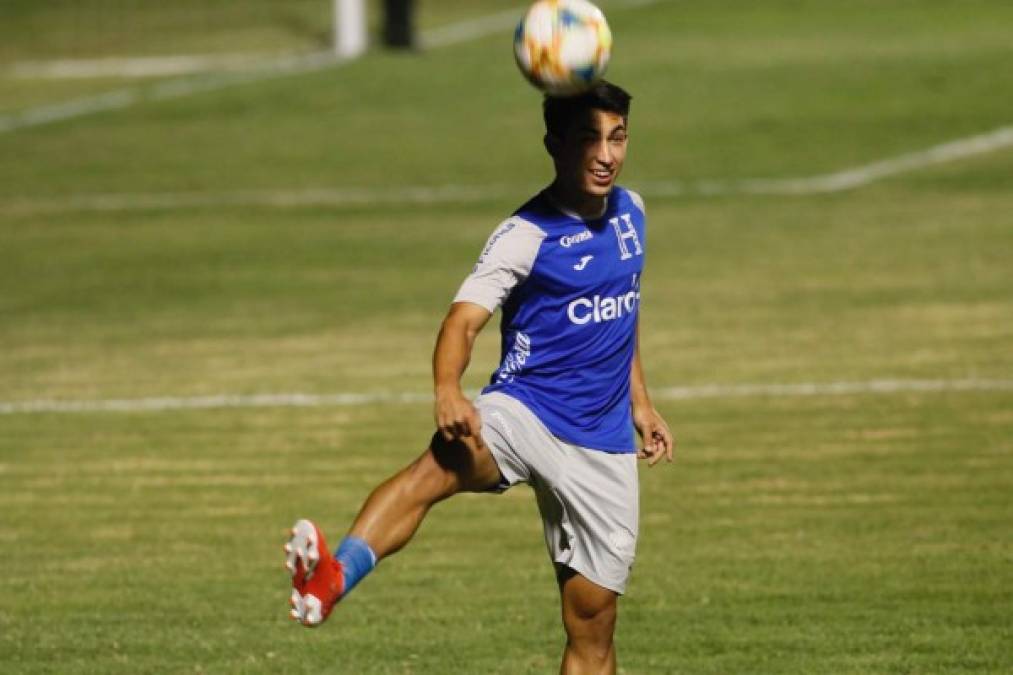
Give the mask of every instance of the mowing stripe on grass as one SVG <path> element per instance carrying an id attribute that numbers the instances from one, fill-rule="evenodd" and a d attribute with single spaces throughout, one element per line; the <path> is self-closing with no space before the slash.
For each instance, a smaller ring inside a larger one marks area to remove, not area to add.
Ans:
<path id="1" fill-rule="evenodd" d="M 427 403 L 432 400 L 432 395 L 415 392 L 376 392 L 368 393 L 308 394 L 302 393 L 135 398 L 131 399 L 58 400 L 52 399 L 0 402 L 0 415 L 40 413 L 137 412 L 230 408 L 301 407 L 344 407 L 376 404 Z M 651 393 L 656 400 L 689 400 L 711 398 L 763 397 L 800 397 L 908 393 L 1013 392 L 1013 379 L 958 379 L 912 380 L 884 379 L 880 380 L 782 384 L 717 384 L 681 387 L 654 388 Z M 477 395 L 477 391 L 468 391 L 469 396 Z"/>
<path id="2" fill-rule="evenodd" d="M 479 203 L 537 191 L 540 185 L 497 185 L 478 185 L 406 186 L 398 188 L 315 188 L 295 190 L 244 190 L 220 192 L 119 193 L 75 195 L 59 198 L 13 200 L 0 205 L 5 213 L 16 215 L 95 211 L 108 212 L 219 207 L 243 207 L 252 206 L 282 208 L 368 206 L 397 204 L 432 205 Z M 858 188 L 889 177 L 932 166 L 997 151 L 1013 145 L 1013 125 L 982 134 L 964 138 L 837 172 L 800 178 L 774 179 L 750 179 L 726 181 L 646 181 L 635 186 L 647 197 L 699 196 L 716 196 L 737 194 L 802 195 L 835 192 Z M 113 98 L 108 104 L 121 106 L 122 102 Z"/>

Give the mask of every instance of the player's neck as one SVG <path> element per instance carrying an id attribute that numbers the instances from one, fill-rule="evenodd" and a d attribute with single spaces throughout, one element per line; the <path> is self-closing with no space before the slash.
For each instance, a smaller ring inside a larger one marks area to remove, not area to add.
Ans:
<path id="1" fill-rule="evenodd" d="M 556 180 L 547 188 L 546 192 L 550 199 L 556 206 L 569 215 L 574 215 L 584 220 L 593 220 L 601 217 L 605 212 L 607 208 L 608 197 L 589 195 L 582 191 L 569 188 Z"/>

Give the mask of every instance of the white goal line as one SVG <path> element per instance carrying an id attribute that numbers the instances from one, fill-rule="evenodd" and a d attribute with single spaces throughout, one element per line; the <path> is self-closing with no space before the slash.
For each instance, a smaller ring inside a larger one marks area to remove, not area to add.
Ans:
<path id="1" fill-rule="evenodd" d="M 291 393 L 112 399 L 68 400 L 46 399 L 0 402 L 0 415 L 43 413 L 135 412 L 154 412 L 182 410 L 293 407 L 342 407 L 389 404 L 417 404 L 431 402 L 432 395 L 414 392 L 374 392 L 321 394 Z M 854 381 L 766 384 L 715 384 L 651 389 L 654 400 L 673 401 L 719 398 L 767 397 L 804 397 L 907 393 L 1013 392 L 1013 379 L 971 379 L 918 380 L 886 379 Z M 468 391 L 469 396 L 477 395 L 477 391 Z"/>

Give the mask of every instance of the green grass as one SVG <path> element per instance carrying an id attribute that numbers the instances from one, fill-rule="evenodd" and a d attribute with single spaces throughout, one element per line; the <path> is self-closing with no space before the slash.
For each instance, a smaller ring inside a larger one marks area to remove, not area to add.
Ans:
<path id="1" fill-rule="evenodd" d="M 136 0 L 88 0 L 84 2 L 63 0 L 40 3 L 29 0 L 7 0 L 3 9 L 4 25 L 0 32 L 5 38 L 0 51 L 0 62 L 62 58 L 89 58 L 233 52 L 276 52 L 288 49 L 310 48 L 326 44 L 330 23 L 331 4 L 326 0 L 287 0 L 283 4 L 266 0 L 179 0 L 169 3 L 155 3 Z"/>
<path id="2" fill-rule="evenodd" d="M 267 82 L 0 135 L 0 401 L 280 392 L 428 391 L 430 351 L 440 317 L 491 228 L 550 173 L 539 143 L 538 99 L 514 71 L 503 35 L 412 57 L 374 54 L 343 69 Z M 170 672 L 553 673 L 562 644 L 556 595 L 531 492 L 521 487 L 501 497 L 464 496 L 437 507 L 412 546 L 383 564 L 319 631 L 306 631 L 288 623 L 280 546 L 293 518 L 312 515 L 336 538 L 372 486 L 422 451 L 431 427 L 428 405 L 0 416 L 0 672 Z M 676 465 L 642 472 L 642 534 L 629 594 L 621 603 L 618 643 L 622 673 L 1000 673 L 1012 671 L 1013 393 L 998 391 L 713 399 L 659 403 L 681 441 Z M 652 386 L 913 379 L 1013 379 L 1013 155 L 1008 150 L 904 175 L 852 192 L 802 197 L 651 198 L 642 349 Z M 675 179 L 797 176 L 835 170 L 1012 123 L 1001 93 L 1011 81 L 1007 2 L 847 3 L 669 3 L 608 13 L 618 39 L 613 75 L 636 94 L 626 184 Z M 517 197 L 464 205 L 43 211 L 27 209 L 76 194 L 443 185 L 502 185 Z M 492 325 L 479 342 L 467 384 L 481 385 L 498 356 Z M 448 20 L 503 8 L 499 2 L 455 3 L 440 8 Z M 65 84 L 35 85 L 32 103 L 77 95 Z"/>
<path id="3" fill-rule="evenodd" d="M 429 416 L 422 406 L 383 409 L 207 412 L 116 416 L 22 417 L 5 420 L 3 441 L 19 449 L 3 466 L 4 549 L 21 551 L 5 560 L 2 652 L 17 672 L 305 671 L 324 666 L 351 673 L 550 672 L 561 648 L 555 594 L 530 491 L 522 488 L 502 497 L 466 496 L 437 507 L 413 546 L 382 565 L 321 630 L 307 633 L 284 619 L 285 581 L 278 554 L 285 524 L 299 514 L 314 513 L 336 532 L 353 516 L 364 491 L 417 452 Z M 1001 672 L 1009 667 L 1010 542 L 1002 536 L 1011 514 L 1010 395 L 952 395 L 692 403 L 663 406 L 681 436 L 679 464 L 643 473 L 643 534 L 633 582 L 622 606 L 618 637 L 624 673 L 826 672 L 830 673 Z M 292 465 L 321 478 L 310 490 Z"/>
<path id="4" fill-rule="evenodd" d="M 327 50 L 333 46 L 333 0 L 177 0 L 159 3 L 146 0 L 52 0 L 44 3 L 31 0 L 6 0 L 0 8 L 0 114 L 131 87 L 142 87 L 164 81 L 166 77 L 33 78 L 17 74 L 17 66 L 26 62 L 231 54 L 266 60 L 276 55 Z M 420 32 L 487 13 L 514 10 L 520 18 L 524 3 L 514 0 L 444 0 L 416 3 L 414 22 Z M 383 9 L 380 0 L 366 0 L 369 39 L 376 49 L 382 33 Z"/>
<path id="5" fill-rule="evenodd" d="M 333 0 L 178 0 L 162 3 L 139 0 L 52 0 L 42 3 L 31 0 L 6 0 L 0 12 L 3 21 L 0 25 L 0 64 L 35 59 L 125 57 L 226 53 L 230 52 L 271 54 L 284 51 L 327 48 L 332 42 Z M 415 23 L 423 29 L 473 17 L 478 13 L 522 7 L 525 3 L 515 0 L 443 0 L 416 3 Z M 366 0 L 367 19 L 374 35 L 378 35 L 383 13 L 381 0 Z"/>

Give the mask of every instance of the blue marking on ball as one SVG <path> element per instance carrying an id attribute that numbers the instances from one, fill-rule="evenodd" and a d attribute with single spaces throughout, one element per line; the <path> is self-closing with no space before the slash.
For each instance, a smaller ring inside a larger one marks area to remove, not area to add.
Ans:
<path id="1" fill-rule="evenodd" d="M 576 77 L 585 82 L 589 83 L 593 81 L 595 77 L 596 71 L 595 67 L 593 65 L 585 67 L 574 69 L 573 73 Z"/>
<path id="2" fill-rule="evenodd" d="M 559 13 L 559 21 L 563 27 L 568 27 L 580 25 L 581 21 L 580 17 L 569 10 L 565 9 L 561 9 Z"/>

